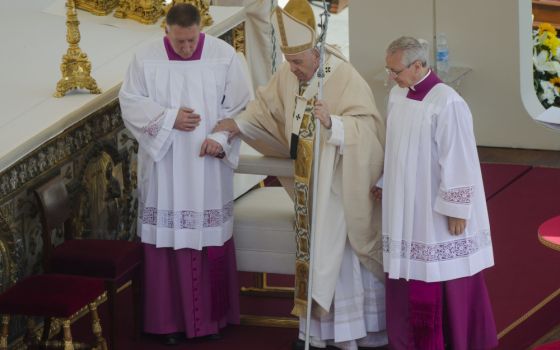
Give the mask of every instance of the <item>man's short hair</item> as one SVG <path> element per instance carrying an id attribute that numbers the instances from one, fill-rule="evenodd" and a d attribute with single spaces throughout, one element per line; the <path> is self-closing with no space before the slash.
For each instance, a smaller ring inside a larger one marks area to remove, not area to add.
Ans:
<path id="1" fill-rule="evenodd" d="M 197 7 L 187 3 L 180 3 L 171 7 L 166 16 L 166 23 L 168 26 L 177 25 L 183 27 L 189 27 L 193 25 L 200 25 L 201 19 L 200 12 Z"/>
<path id="2" fill-rule="evenodd" d="M 386 52 L 389 56 L 401 51 L 403 52 L 402 62 L 401 63 L 406 66 L 410 65 L 416 61 L 420 61 L 424 67 L 425 66 L 428 65 L 428 44 L 425 40 L 421 40 L 411 37 L 403 36 L 393 41 L 388 47 Z"/>

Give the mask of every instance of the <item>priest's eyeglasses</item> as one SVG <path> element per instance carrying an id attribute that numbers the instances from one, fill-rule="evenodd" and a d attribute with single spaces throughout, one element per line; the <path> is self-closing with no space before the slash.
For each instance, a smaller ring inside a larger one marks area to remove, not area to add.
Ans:
<path id="1" fill-rule="evenodd" d="M 404 71 L 412 66 L 416 61 L 414 61 L 402 69 L 398 71 L 396 71 L 390 68 L 386 67 L 385 66 L 385 70 L 387 74 L 390 78 L 396 78 Z"/>

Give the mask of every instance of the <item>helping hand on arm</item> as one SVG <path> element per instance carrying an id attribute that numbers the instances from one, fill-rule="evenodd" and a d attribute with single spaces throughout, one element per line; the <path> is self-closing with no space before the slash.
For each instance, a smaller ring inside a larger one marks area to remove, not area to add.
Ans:
<path id="1" fill-rule="evenodd" d="M 239 134 L 240 134 L 240 130 L 237 124 L 234 120 L 230 118 L 225 118 L 227 119 L 220 120 L 214 128 L 212 132 L 212 133 L 221 132 L 228 132 L 229 134 L 229 138 L 230 140 Z"/>

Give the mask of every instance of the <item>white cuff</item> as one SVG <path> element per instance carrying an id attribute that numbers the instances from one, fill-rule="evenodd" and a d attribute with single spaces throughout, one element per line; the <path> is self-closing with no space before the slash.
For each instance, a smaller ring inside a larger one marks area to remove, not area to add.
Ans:
<path id="1" fill-rule="evenodd" d="M 152 140 L 149 142 L 153 145 L 145 148 L 154 161 L 158 162 L 163 158 L 169 149 L 174 139 L 173 134 L 173 127 L 177 116 L 178 110 L 176 109 L 166 109 L 162 117 L 162 121 L 157 120 L 154 126 L 158 130 L 154 130 L 154 135 L 146 131 L 144 137 L 148 137 Z M 142 142 L 140 142 L 141 146 Z"/>
<path id="2" fill-rule="evenodd" d="M 328 131 L 328 137 L 327 142 L 331 144 L 339 147 L 339 154 L 343 154 L 344 141 L 344 125 L 341 117 L 332 115 L 331 118 L 331 127 Z"/>
<path id="3" fill-rule="evenodd" d="M 227 156 L 231 147 L 229 143 L 228 144 L 229 133 L 225 131 L 219 131 L 221 132 L 216 132 L 209 135 L 206 137 L 215 141 L 220 144 L 222 148 L 226 155 Z"/>
<path id="4" fill-rule="evenodd" d="M 171 108 L 173 109 L 168 109 L 165 113 L 164 121 L 162 125 L 162 129 L 170 131 L 174 128 L 175 121 L 176 121 L 179 109 Z"/>
<path id="5" fill-rule="evenodd" d="M 378 180 L 375 186 L 381 188 L 382 190 L 383 186 L 383 178 L 384 180 L 383 173 L 380 178 Z"/>
<path id="6" fill-rule="evenodd" d="M 223 151 L 225 155 L 222 160 L 225 163 L 230 167 L 234 169 L 237 168 L 239 160 L 239 151 L 240 141 L 238 138 L 232 141 L 232 143 L 229 142 L 229 132 L 223 131 L 210 134 L 207 138 L 215 141 L 219 143 L 222 147 Z"/>

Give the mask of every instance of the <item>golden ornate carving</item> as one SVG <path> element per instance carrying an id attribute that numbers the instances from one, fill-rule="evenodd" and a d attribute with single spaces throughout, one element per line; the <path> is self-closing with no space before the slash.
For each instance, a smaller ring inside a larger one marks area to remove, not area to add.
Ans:
<path id="1" fill-rule="evenodd" d="M 242 325 L 250 326 L 269 327 L 292 328 L 298 328 L 299 324 L 299 320 L 297 318 L 283 317 L 257 316 L 249 315 L 240 315 L 240 321 Z"/>
<path id="2" fill-rule="evenodd" d="M 120 0 L 114 16 L 118 18 L 129 18 L 144 24 L 154 24 L 164 13 L 162 0 Z"/>
<path id="3" fill-rule="evenodd" d="M 14 263 L 11 249 L 13 249 L 13 234 L 16 232 L 18 223 L 14 217 L 14 212 L 15 202 L 13 201 L 2 205 L 0 208 L 0 291 L 3 291 L 16 282 L 17 269 Z"/>
<path id="4" fill-rule="evenodd" d="M 112 161 L 104 163 L 105 174 L 107 178 L 104 199 L 109 209 L 117 203 L 120 215 L 118 215 L 119 239 L 129 239 L 135 236 L 135 221 L 137 217 L 135 203 L 134 183 L 136 179 L 135 168 L 138 145 L 123 126 L 117 99 L 104 107 L 90 114 L 12 165 L 0 172 L 0 231 L 0 291 L 14 283 L 17 279 L 40 271 L 41 261 L 41 226 L 36 210 L 35 198 L 30 190 L 56 173 L 67 174 L 69 191 L 76 211 L 87 191 L 82 185 L 88 164 L 99 158 L 101 152 L 110 154 Z M 26 350 L 24 339 L 26 325 L 20 317 L 14 317 L 10 328 L 11 350 Z M 52 335 L 60 334 L 62 327 L 61 321 L 55 320 L 51 323 Z M 108 194 L 117 194 L 115 179 L 121 184 L 121 194 L 120 198 Z M 91 345 L 85 344 L 81 347 L 74 341 L 74 348 L 91 349 Z M 88 312 L 86 307 L 77 317 L 84 315 Z M 102 146 L 99 151 L 94 150 L 98 144 Z M 63 340 L 58 339 L 59 345 L 63 346 Z M 108 221 L 107 226 L 116 227 Z M 61 235 L 61 231 L 57 231 L 57 237 Z M 36 329 L 41 334 L 42 327 Z"/>
<path id="5" fill-rule="evenodd" d="M 64 350 L 74 350 L 71 333 L 70 326 L 70 320 L 64 320 L 63 323 L 63 332 Z"/>
<path id="6" fill-rule="evenodd" d="M 118 0 L 75 0 L 76 7 L 83 10 L 87 11 L 95 15 L 102 16 L 108 15 L 109 13 L 113 11 L 118 4 Z"/>
<path id="7" fill-rule="evenodd" d="M 10 318 L 7 314 L 2 316 L 1 324 L 0 345 L 0 349 L 3 350 L 7 350 L 8 348 L 8 342 L 9 326 L 9 322 Z"/>
<path id="8" fill-rule="evenodd" d="M 235 27 L 232 31 L 233 33 L 233 40 L 232 45 L 237 52 L 242 52 L 245 56 L 246 54 L 246 48 L 245 27 L 245 23 L 243 22 Z"/>
<path id="9" fill-rule="evenodd" d="M 80 37 L 79 26 L 74 0 L 67 0 L 66 4 L 67 10 L 67 33 L 66 38 L 69 45 L 67 52 L 63 57 L 61 67 L 62 77 L 57 84 L 56 91 L 54 94 L 55 97 L 62 97 L 70 90 L 80 88 L 88 89 L 91 93 L 96 94 L 101 93 L 96 82 L 91 76 L 91 64 L 88 59 L 86 54 L 79 48 Z"/>
<path id="10" fill-rule="evenodd" d="M 116 164 L 110 155 L 104 151 L 100 151 L 100 153 L 88 161 L 83 174 L 82 183 L 88 195 L 82 196 L 82 202 L 80 205 L 80 218 L 87 222 L 78 223 L 83 227 L 87 224 L 90 237 L 105 239 L 115 239 L 118 235 L 119 226 L 120 206 L 119 200 L 122 194 L 123 183 L 122 164 Z"/>
<path id="11" fill-rule="evenodd" d="M 39 337 L 35 330 L 36 330 L 36 323 L 33 317 L 27 317 L 27 332 L 25 336 L 25 342 L 28 344 L 35 345 L 38 343 Z"/>
<path id="12" fill-rule="evenodd" d="M 102 329 L 97 309 L 97 304 L 95 301 L 89 304 L 89 309 L 91 314 L 92 320 L 92 331 L 96 338 L 96 345 L 95 349 L 100 350 L 107 350 L 107 346 L 106 341 L 102 335 Z"/>
<path id="13" fill-rule="evenodd" d="M 166 15 L 170 8 L 176 4 L 185 3 L 191 4 L 196 7 L 197 7 L 200 12 L 201 16 L 201 28 L 209 26 L 213 24 L 213 20 L 209 12 L 209 4 L 207 0 L 172 0 L 172 2 L 167 5 L 164 10 Z M 162 28 L 165 28 L 165 18 L 162 24 Z"/>

